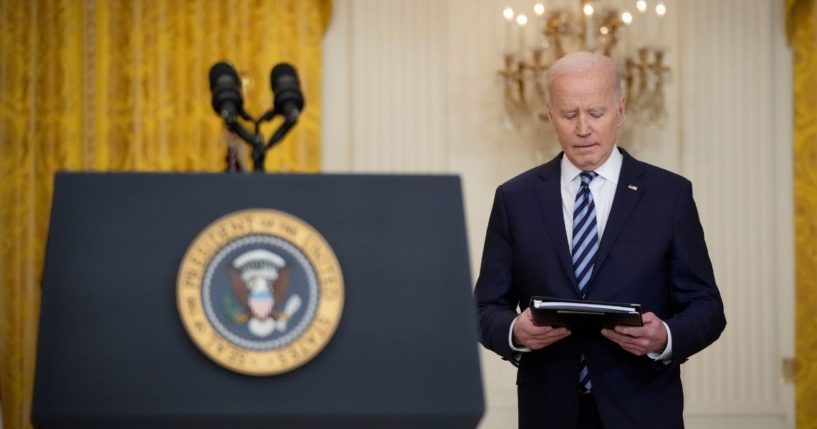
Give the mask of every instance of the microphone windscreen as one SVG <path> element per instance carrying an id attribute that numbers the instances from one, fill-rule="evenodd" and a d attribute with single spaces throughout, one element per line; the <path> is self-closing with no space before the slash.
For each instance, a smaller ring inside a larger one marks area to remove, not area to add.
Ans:
<path id="1" fill-rule="evenodd" d="M 237 72 L 231 65 L 225 62 L 218 62 L 211 67 L 209 74 L 209 82 L 212 95 L 211 102 L 213 109 L 222 116 L 229 115 L 243 114 L 243 98 L 241 94 L 241 82 Z"/>
<path id="2" fill-rule="evenodd" d="M 288 112 L 283 111 L 294 108 L 302 111 L 304 104 L 304 98 L 300 88 L 300 85 L 296 70 L 293 66 L 287 63 L 280 63 L 273 68 L 270 74 L 270 84 L 275 97 L 274 106 L 276 111 L 289 117 Z"/>
<path id="3" fill-rule="evenodd" d="M 210 89 L 212 90 L 216 85 L 222 77 L 227 78 L 231 78 L 237 83 L 239 82 L 239 78 L 237 73 L 235 69 L 229 64 L 225 62 L 218 62 L 212 66 L 209 72 L 209 77 Z"/>
<path id="4" fill-rule="evenodd" d="M 299 83 L 296 70 L 291 64 L 285 63 L 280 63 L 275 65 L 270 74 L 270 79 L 271 87 L 275 90 L 279 86 L 283 84 L 294 84 L 297 88 Z"/>

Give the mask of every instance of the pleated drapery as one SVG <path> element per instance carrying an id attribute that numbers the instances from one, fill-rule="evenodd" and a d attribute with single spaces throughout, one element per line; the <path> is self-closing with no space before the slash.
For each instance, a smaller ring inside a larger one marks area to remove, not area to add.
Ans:
<path id="1" fill-rule="evenodd" d="M 794 57 L 793 72 L 794 107 L 793 136 L 795 223 L 795 262 L 796 284 L 795 332 L 796 366 L 795 380 L 797 429 L 817 429 L 817 319 L 814 314 L 817 309 L 817 3 L 813 0 L 787 0 L 788 16 L 787 29 Z"/>

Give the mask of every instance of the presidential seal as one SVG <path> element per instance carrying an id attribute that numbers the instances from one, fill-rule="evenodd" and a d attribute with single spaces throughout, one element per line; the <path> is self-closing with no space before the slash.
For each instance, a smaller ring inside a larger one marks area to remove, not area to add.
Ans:
<path id="1" fill-rule="evenodd" d="M 307 223 L 291 215 L 274 210 L 252 209 L 233 213 L 215 221 L 197 236 L 183 257 L 177 279 L 177 305 L 183 325 L 197 347 L 213 361 L 231 370 L 248 375 L 273 375 L 293 370 L 314 358 L 330 340 L 340 320 L 344 301 L 343 279 L 339 264 L 332 250 L 322 236 Z"/>

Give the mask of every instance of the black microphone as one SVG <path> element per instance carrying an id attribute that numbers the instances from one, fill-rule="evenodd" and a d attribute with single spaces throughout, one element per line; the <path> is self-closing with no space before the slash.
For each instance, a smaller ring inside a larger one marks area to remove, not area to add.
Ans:
<path id="1" fill-rule="evenodd" d="M 243 99 L 241 93 L 241 83 L 238 75 L 235 69 L 229 64 L 225 62 L 218 62 L 212 66 L 209 72 L 209 80 L 212 97 L 212 106 L 215 111 L 225 119 L 229 118 L 234 119 L 236 115 L 244 116 L 243 103 Z"/>
<path id="2" fill-rule="evenodd" d="M 270 82 L 274 97 L 274 109 L 275 113 L 280 114 L 284 117 L 285 122 L 294 123 L 297 119 L 304 106 L 304 98 L 300 88 L 299 80 L 295 68 L 291 65 L 287 63 L 280 63 L 273 68 L 270 74 Z"/>

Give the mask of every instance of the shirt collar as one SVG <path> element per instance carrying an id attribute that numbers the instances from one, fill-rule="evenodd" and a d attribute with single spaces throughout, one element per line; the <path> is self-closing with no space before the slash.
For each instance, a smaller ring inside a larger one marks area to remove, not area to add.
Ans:
<path id="1" fill-rule="evenodd" d="M 616 145 L 607 160 L 598 168 L 594 171 L 600 176 L 614 185 L 617 185 L 619 178 L 623 160 L 623 156 Z M 561 163 L 561 183 L 565 184 L 574 180 L 582 171 L 571 162 L 566 156 L 562 156 Z"/>

